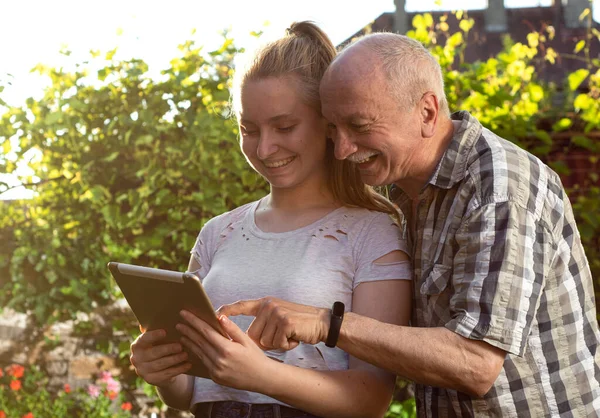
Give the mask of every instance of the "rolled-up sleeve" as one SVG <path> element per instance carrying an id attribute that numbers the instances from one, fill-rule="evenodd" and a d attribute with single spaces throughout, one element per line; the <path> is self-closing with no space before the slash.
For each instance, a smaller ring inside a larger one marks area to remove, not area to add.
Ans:
<path id="1" fill-rule="evenodd" d="M 451 320 L 444 326 L 449 329 L 467 338 L 484 341 L 515 355 L 523 356 L 533 318 L 540 301 L 544 280 L 544 271 L 535 271 L 534 265 L 538 267 L 541 255 L 536 242 L 544 232 L 532 213 L 510 200 L 486 204 L 476 209 L 465 218 L 455 236 L 458 250 L 454 259 L 451 279 L 454 291 L 450 301 Z"/>

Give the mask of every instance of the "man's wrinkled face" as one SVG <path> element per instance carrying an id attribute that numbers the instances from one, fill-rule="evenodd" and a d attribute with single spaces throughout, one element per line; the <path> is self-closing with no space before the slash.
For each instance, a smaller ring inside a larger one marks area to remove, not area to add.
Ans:
<path id="1" fill-rule="evenodd" d="M 384 72 L 368 58 L 369 52 L 359 51 L 349 51 L 332 65 L 323 79 L 320 90 L 323 114 L 330 124 L 330 135 L 335 144 L 335 156 L 339 159 L 346 159 L 357 164 L 364 182 L 371 185 L 381 185 L 394 183 L 410 176 L 411 161 L 415 149 L 420 143 L 420 124 L 418 114 L 418 106 L 409 111 L 402 110 L 397 99 L 390 91 L 389 84 Z"/>

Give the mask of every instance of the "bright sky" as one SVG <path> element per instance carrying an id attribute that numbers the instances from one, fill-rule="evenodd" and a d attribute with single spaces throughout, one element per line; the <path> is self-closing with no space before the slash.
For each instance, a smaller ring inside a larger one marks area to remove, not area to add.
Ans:
<path id="1" fill-rule="evenodd" d="M 220 31 L 228 27 L 239 46 L 252 46 L 251 31 L 264 29 L 266 39 L 281 35 L 293 20 L 315 20 L 337 44 L 343 41 L 384 12 L 395 11 L 394 0 L 291 0 L 172 0 L 168 2 L 153 0 L 104 0 L 100 2 L 88 0 L 0 0 L 0 85 L 11 83 L 0 96 L 10 105 L 21 105 L 27 97 L 40 97 L 46 81 L 35 75 L 29 74 L 29 70 L 38 63 L 56 66 L 65 64 L 66 58 L 57 52 L 65 47 L 73 52 L 68 62 L 78 62 L 87 59 L 91 49 L 106 51 L 118 47 L 117 58 L 142 58 L 149 64 L 151 71 L 159 71 L 167 66 L 170 59 L 177 55 L 176 45 L 193 38 L 209 47 L 217 47 Z M 436 6 L 436 0 L 406 0 L 406 11 L 446 9 L 479 9 L 487 7 L 487 0 L 441 0 L 441 6 Z M 550 5 L 552 0 L 505 0 L 506 7 Z M 595 20 L 600 20 L 600 0 L 595 0 Z M 191 31 L 195 28 L 197 33 L 192 36 Z"/>

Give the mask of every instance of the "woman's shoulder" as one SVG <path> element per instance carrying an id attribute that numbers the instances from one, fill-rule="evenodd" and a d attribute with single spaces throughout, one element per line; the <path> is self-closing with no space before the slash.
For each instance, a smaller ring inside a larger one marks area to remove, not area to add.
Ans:
<path id="1" fill-rule="evenodd" d="M 203 230 L 206 233 L 214 232 L 215 233 L 219 233 L 227 228 L 243 222 L 246 217 L 258 201 L 254 201 L 236 208 L 230 211 L 223 213 L 212 218 L 205 223 Z"/>
<path id="2" fill-rule="evenodd" d="M 378 230 L 392 228 L 397 229 L 398 225 L 391 215 L 383 212 L 375 211 L 364 208 L 344 206 L 335 212 L 335 216 L 329 219 L 339 229 L 350 235 L 361 235 L 368 232 L 372 228 Z"/>

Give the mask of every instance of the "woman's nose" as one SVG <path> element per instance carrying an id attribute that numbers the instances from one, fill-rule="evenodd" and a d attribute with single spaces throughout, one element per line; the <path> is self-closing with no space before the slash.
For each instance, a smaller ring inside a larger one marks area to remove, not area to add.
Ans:
<path id="1" fill-rule="evenodd" d="M 266 159 L 277 152 L 279 148 L 274 137 L 266 132 L 261 132 L 258 144 L 257 153 L 258 158 L 262 160 Z"/>

